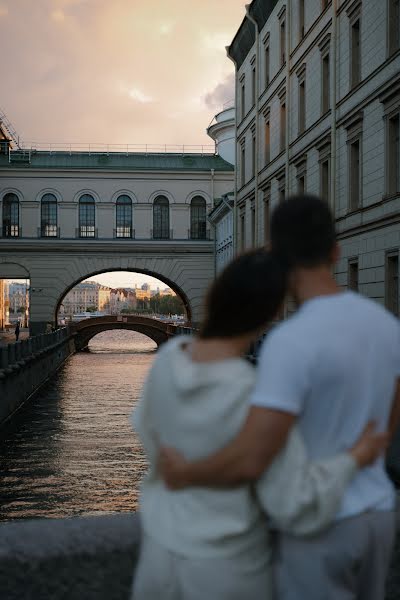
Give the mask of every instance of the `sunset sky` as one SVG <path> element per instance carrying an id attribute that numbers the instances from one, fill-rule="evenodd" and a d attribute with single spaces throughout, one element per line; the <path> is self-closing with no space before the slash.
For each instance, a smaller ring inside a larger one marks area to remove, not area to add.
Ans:
<path id="1" fill-rule="evenodd" d="M 230 44 L 245 14 L 245 0 L 99 0 L 0 0 L 0 48 L 2 59 L 0 63 L 0 105 L 24 140 L 40 142 L 71 142 L 203 144 L 213 143 L 204 131 L 223 103 L 233 98 L 233 65 L 226 55 L 224 46 Z"/>

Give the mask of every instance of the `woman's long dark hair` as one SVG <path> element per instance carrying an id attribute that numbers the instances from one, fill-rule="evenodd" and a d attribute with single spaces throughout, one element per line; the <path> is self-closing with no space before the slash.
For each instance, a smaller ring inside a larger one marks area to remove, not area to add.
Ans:
<path id="1" fill-rule="evenodd" d="M 205 315 L 199 334 L 200 339 L 221 338 L 230 338 L 252 332 L 262 328 L 275 318 L 284 299 L 286 288 L 287 274 L 277 257 L 272 253 L 264 249 L 257 249 L 238 256 L 227 266 L 212 284 L 206 297 L 205 310 Z"/>

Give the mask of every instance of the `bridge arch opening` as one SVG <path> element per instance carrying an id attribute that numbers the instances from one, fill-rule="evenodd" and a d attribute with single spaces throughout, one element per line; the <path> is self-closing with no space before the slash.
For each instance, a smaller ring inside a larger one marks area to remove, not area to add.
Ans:
<path id="1" fill-rule="evenodd" d="M 108 268 L 89 273 L 74 281 L 62 294 L 57 300 L 54 317 L 54 323 L 63 324 L 83 318 L 98 317 L 108 315 L 130 315 L 134 314 L 158 318 L 165 321 L 173 317 L 183 324 L 190 324 L 192 317 L 192 311 L 188 298 L 182 289 L 173 281 L 160 274 L 152 272 L 146 269 L 130 269 L 122 270 L 118 268 L 112 269 Z M 127 328 L 123 324 L 120 328 Z"/>
<path id="2" fill-rule="evenodd" d="M 157 343 L 147 335 L 133 330 L 121 329 L 116 329 L 112 330 L 106 330 L 96 334 L 90 339 L 87 346 L 89 351 L 96 354 L 150 354 L 156 351 L 157 347 Z"/>

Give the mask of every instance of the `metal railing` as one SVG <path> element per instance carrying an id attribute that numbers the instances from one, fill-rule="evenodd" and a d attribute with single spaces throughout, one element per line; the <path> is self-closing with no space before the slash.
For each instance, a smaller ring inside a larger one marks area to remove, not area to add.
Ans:
<path id="1" fill-rule="evenodd" d="M 19 136 L 11 122 L 9 120 L 4 111 L 0 108 L 0 124 L 8 135 L 9 135 L 11 140 L 17 147 L 18 148 L 20 148 L 20 145 Z"/>
<path id="2" fill-rule="evenodd" d="M 68 154 L 77 153 L 88 155 L 97 154 L 107 155 L 112 154 L 124 154 L 126 155 L 138 153 L 143 154 L 160 154 L 171 153 L 184 155 L 189 154 L 215 154 L 215 144 L 206 145 L 154 144 L 117 144 L 95 143 L 69 143 L 65 142 L 58 143 L 48 142 L 20 141 L 19 150 L 10 150 L 9 157 L 10 163 L 14 160 L 30 160 L 32 152 L 44 152 L 50 154 L 63 152 Z"/>
<path id="3" fill-rule="evenodd" d="M 15 238 L 22 237 L 22 230 L 21 226 L 17 225 L 3 224 L 2 229 L 2 237 L 7 238 Z"/>
<path id="4" fill-rule="evenodd" d="M 116 239 L 135 239 L 136 235 L 135 229 L 133 229 L 130 227 L 125 227 L 121 226 L 120 228 L 118 227 L 114 229 L 113 230 L 113 238 Z"/>
<path id="5" fill-rule="evenodd" d="M 81 226 L 75 229 L 75 236 L 76 238 L 85 239 L 97 239 L 98 237 L 98 230 L 96 227 L 88 225 L 89 226 Z"/>
<path id="6" fill-rule="evenodd" d="M 168 240 L 172 240 L 174 236 L 173 235 L 173 229 L 169 229 L 169 236 L 167 231 L 154 231 L 152 228 L 150 231 L 150 238 L 154 240 L 161 240 L 159 241 Z"/>
<path id="7" fill-rule="evenodd" d="M 43 225 L 42 227 L 38 227 L 37 230 L 37 234 L 38 238 L 60 238 L 60 227 L 49 225 Z"/>
<path id="8" fill-rule="evenodd" d="M 197 232 L 193 231 L 189 228 L 187 231 L 187 239 L 190 240 L 196 241 L 201 240 L 210 240 L 211 238 L 211 233 L 210 229 L 205 230 L 207 231 L 201 232 Z"/>
<path id="9" fill-rule="evenodd" d="M 24 365 L 24 361 L 32 358 L 39 353 L 55 345 L 69 337 L 69 329 L 65 327 L 52 332 L 32 337 L 2 346 L 0 346 L 0 370 L 12 369 L 14 367 L 18 368 Z"/>

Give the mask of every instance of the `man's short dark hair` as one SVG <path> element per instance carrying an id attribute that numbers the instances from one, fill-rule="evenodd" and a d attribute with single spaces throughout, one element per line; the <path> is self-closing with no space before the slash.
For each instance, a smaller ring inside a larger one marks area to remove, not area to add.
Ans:
<path id="1" fill-rule="evenodd" d="M 302 267 L 313 267 L 331 262 L 332 252 L 336 242 L 336 238 L 334 220 L 330 209 L 326 201 L 311 195 L 297 195 L 285 199 L 273 212 L 271 220 L 271 247 L 281 258 L 289 268 Z"/>

